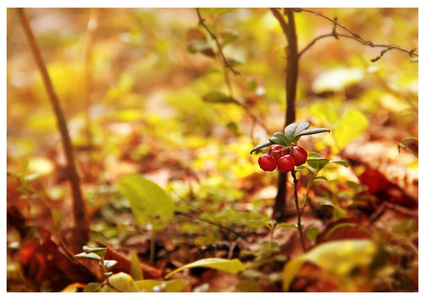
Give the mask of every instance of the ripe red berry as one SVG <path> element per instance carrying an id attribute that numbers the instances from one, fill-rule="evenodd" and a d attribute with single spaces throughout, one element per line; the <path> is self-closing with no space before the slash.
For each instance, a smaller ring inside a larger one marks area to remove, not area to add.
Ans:
<path id="1" fill-rule="evenodd" d="M 287 154 L 279 158 L 279 159 L 277 162 L 278 169 L 282 172 L 288 172 L 292 170 L 295 166 L 295 161 L 293 157 L 291 155 Z"/>
<path id="2" fill-rule="evenodd" d="M 284 146 L 280 145 L 276 145 L 272 147 L 269 153 L 276 159 L 278 159 L 283 155 L 283 151 L 285 148 Z"/>
<path id="3" fill-rule="evenodd" d="M 293 146 L 292 154 L 291 154 L 295 161 L 295 166 L 299 166 L 305 163 L 307 159 L 308 154 L 307 154 L 306 150 L 301 147 L 297 146 L 295 146 L 294 148 Z"/>
<path id="4" fill-rule="evenodd" d="M 269 154 L 264 154 L 259 157 L 258 161 L 260 168 L 264 170 L 265 171 L 272 171 L 276 168 L 277 162 L 276 158 Z"/>

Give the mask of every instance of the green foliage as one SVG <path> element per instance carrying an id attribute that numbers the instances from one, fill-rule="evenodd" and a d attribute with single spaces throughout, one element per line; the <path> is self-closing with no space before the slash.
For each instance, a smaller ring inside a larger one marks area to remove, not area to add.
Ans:
<path id="1" fill-rule="evenodd" d="M 284 130 L 284 134 L 279 132 L 274 133 L 269 139 L 269 141 L 264 142 L 260 144 L 253 148 L 250 152 L 251 153 L 260 149 L 271 145 L 276 144 L 284 146 L 296 145 L 297 142 L 301 136 L 305 135 L 309 135 L 321 133 L 326 132 L 330 132 L 330 130 L 325 128 L 320 128 L 308 129 L 310 125 L 308 122 L 303 122 L 299 123 L 293 123 L 286 126 Z"/>
<path id="2" fill-rule="evenodd" d="M 165 276 L 165 280 L 166 279 L 175 273 L 179 272 L 185 269 L 191 268 L 200 267 L 210 268 L 227 272 L 235 275 L 242 271 L 246 269 L 246 266 L 242 263 L 241 263 L 239 259 L 232 259 L 232 260 L 216 258 L 208 258 L 206 259 L 202 259 L 186 265 L 175 270 Z"/>
<path id="3" fill-rule="evenodd" d="M 174 215 L 174 203 L 158 185 L 151 181 L 135 175 L 123 177 L 117 183 L 119 191 L 126 197 L 130 204 L 132 211 L 140 225 L 144 225 L 151 224 L 154 230 L 160 230 L 164 228 Z"/>

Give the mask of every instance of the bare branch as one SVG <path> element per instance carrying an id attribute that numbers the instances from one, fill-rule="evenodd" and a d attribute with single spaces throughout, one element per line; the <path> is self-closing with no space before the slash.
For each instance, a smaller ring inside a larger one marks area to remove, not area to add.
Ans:
<path id="1" fill-rule="evenodd" d="M 320 12 L 299 8 L 297 8 L 292 10 L 299 13 L 304 12 L 312 13 L 317 16 L 319 16 L 333 23 L 334 25 L 333 29 L 331 34 L 322 35 L 316 38 L 299 53 L 299 57 L 307 50 L 317 41 L 323 38 L 332 36 L 336 38 L 343 37 L 352 39 L 366 46 L 373 47 L 378 47 L 386 49 L 382 50 L 380 55 L 371 60 L 371 62 L 375 62 L 379 60 L 384 54 L 390 50 L 395 49 L 409 54 L 412 58 L 413 56 L 418 57 L 418 54 L 414 53 L 417 49 L 415 48 L 411 50 L 407 50 L 395 45 L 380 44 L 376 44 L 370 41 L 365 40 L 358 34 L 350 30 L 343 25 L 337 22 L 337 18 L 332 19 L 324 15 Z M 336 32 L 336 27 L 339 27 L 349 33 L 349 35 L 345 34 L 340 34 Z"/>
<path id="2" fill-rule="evenodd" d="M 225 57 L 220 44 L 216 36 L 213 32 L 211 32 L 209 28 L 206 26 L 205 21 L 202 17 L 200 13 L 199 8 L 196 8 L 197 13 L 199 20 L 199 25 L 203 26 L 210 35 L 213 40 L 214 40 L 216 44 L 220 54 L 226 67 L 227 67 L 232 71 L 234 75 L 240 75 L 240 73 L 238 71 L 234 70 L 230 63 L 227 61 L 226 57 Z"/>

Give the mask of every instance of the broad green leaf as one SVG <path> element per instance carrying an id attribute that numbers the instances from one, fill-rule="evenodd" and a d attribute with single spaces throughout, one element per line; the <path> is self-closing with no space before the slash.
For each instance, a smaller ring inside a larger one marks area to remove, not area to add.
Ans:
<path id="1" fill-rule="evenodd" d="M 330 130 L 326 128 L 310 128 L 296 134 L 296 137 L 308 135 L 318 134 L 319 133 L 330 132 Z"/>
<path id="2" fill-rule="evenodd" d="M 221 46 L 223 48 L 227 45 L 234 41 L 238 36 L 238 32 L 232 30 L 226 29 L 221 32 L 220 35 L 222 39 Z"/>
<path id="3" fill-rule="evenodd" d="M 348 110 L 336 124 L 333 133 L 337 144 L 340 149 L 344 149 L 353 139 L 357 137 L 368 129 L 369 122 L 363 113 L 358 110 L 354 109 Z"/>
<path id="4" fill-rule="evenodd" d="M 138 222 L 143 225 L 150 223 L 153 227 L 154 230 L 162 230 L 173 217 L 175 205 L 171 199 L 164 191 L 164 190 L 155 183 L 151 181 L 136 175 L 132 175 L 130 176 L 122 177 L 118 182 L 118 189 L 125 197 L 129 201 L 131 209 Z"/>
<path id="5" fill-rule="evenodd" d="M 211 91 L 202 97 L 203 101 L 207 102 L 216 103 L 231 103 L 235 101 L 228 95 L 220 91 Z"/>
<path id="6" fill-rule="evenodd" d="M 217 258 L 208 258 L 206 259 L 202 259 L 186 265 L 175 270 L 165 276 L 165 280 L 166 279 L 176 272 L 179 272 L 185 269 L 198 267 L 202 267 L 215 269 L 227 272 L 235 275 L 242 271 L 246 269 L 246 265 L 242 264 L 239 259 L 232 259 L 232 260 Z"/>
<path id="7" fill-rule="evenodd" d="M 289 146 L 291 144 L 288 139 L 283 133 L 279 132 L 275 132 L 272 136 L 279 138 L 282 142 L 281 145 L 285 146 Z"/>
<path id="8" fill-rule="evenodd" d="M 135 280 L 142 280 L 144 279 L 143 275 L 143 271 L 141 267 L 140 262 L 138 258 L 137 253 L 132 251 L 131 263 L 130 268 L 130 273 L 131 277 Z"/>
<path id="9" fill-rule="evenodd" d="M 77 254 L 72 257 L 77 258 L 91 259 L 99 261 L 101 260 L 101 257 L 98 255 L 94 253 L 87 253 L 84 252 Z"/>
<path id="10" fill-rule="evenodd" d="M 136 281 L 135 283 L 137 287 L 140 292 L 152 292 L 156 291 L 169 292 L 180 292 L 184 291 L 186 287 L 185 282 L 181 279 L 175 279 L 177 280 L 166 281 L 148 280 L 144 280 Z"/>
<path id="11" fill-rule="evenodd" d="M 270 225 L 270 221 L 263 220 L 265 221 L 248 221 L 246 224 L 247 227 L 251 229 L 257 229 L 262 226 L 269 227 Z"/>
<path id="12" fill-rule="evenodd" d="M 332 163 L 344 166 L 344 167 L 348 167 L 349 165 L 350 164 L 346 161 L 342 160 L 332 160 L 328 162 L 331 163 Z"/>
<path id="13" fill-rule="evenodd" d="M 116 260 L 104 260 L 104 265 L 106 269 L 106 270 L 110 270 L 113 267 L 118 263 Z M 100 265 L 100 262 L 99 263 Z"/>
<path id="14" fill-rule="evenodd" d="M 269 146 L 273 144 L 273 143 L 269 141 L 265 141 L 267 142 L 264 142 L 258 145 L 251 150 L 250 153 L 251 154 L 256 151 Z"/>
<path id="15" fill-rule="evenodd" d="M 307 122 L 302 122 L 298 123 L 292 123 L 285 127 L 284 132 L 285 135 L 291 143 L 296 141 L 299 134 L 300 133 L 308 128 L 311 125 Z"/>
<path id="16" fill-rule="evenodd" d="M 101 247 L 93 247 L 83 246 L 83 251 L 86 253 L 94 253 L 100 256 L 104 256 L 106 254 L 107 250 L 107 248 Z"/>
<path id="17" fill-rule="evenodd" d="M 109 280 L 110 284 L 115 288 L 113 288 L 108 285 L 104 285 L 100 290 L 100 292 L 117 292 L 117 290 L 123 292 L 137 292 L 139 291 L 134 281 L 130 275 L 122 272 L 109 276 Z"/>
<path id="18" fill-rule="evenodd" d="M 305 232 L 306 236 L 313 242 L 315 242 L 317 237 L 320 233 L 320 229 L 314 226 L 306 229 Z"/>
<path id="19" fill-rule="evenodd" d="M 321 157 L 316 158 L 316 157 L 312 158 L 308 158 L 307 160 L 307 164 L 316 170 L 316 172 L 317 172 L 327 165 L 329 162 L 329 160 L 325 158 Z"/>
<path id="20" fill-rule="evenodd" d="M 289 261 L 285 266 L 283 271 L 284 285 L 284 290 L 288 291 L 293 280 L 304 263 L 310 262 L 318 266 L 323 270 L 325 275 L 338 280 L 341 289 L 345 291 L 355 291 L 357 281 L 353 280 L 353 276 L 359 273 L 364 276 L 363 280 L 368 280 L 366 275 L 360 272 L 368 269 L 373 261 L 378 250 L 375 244 L 370 240 L 343 240 L 337 241 L 327 242 L 319 245 L 304 254 Z"/>

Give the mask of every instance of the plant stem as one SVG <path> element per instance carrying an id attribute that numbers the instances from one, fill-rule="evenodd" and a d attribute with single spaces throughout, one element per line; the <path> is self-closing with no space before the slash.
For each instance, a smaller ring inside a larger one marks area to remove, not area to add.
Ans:
<path id="1" fill-rule="evenodd" d="M 291 173 L 294 183 L 294 190 L 295 202 L 297 213 L 297 226 L 299 233 L 302 247 L 304 252 L 306 252 L 306 248 L 305 246 L 303 234 L 302 230 L 301 217 L 302 213 L 299 208 L 297 192 L 297 187 L 298 179 L 296 178 L 296 174 L 295 170 L 292 170 Z"/>
<path id="2" fill-rule="evenodd" d="M 27 17 L 23 8 L 18 8 L 17 10 L 19 18 L 27 38 L 30 48 L 39 71 L 51 105 L 54 111 L 66 158 L 68 175 L 70 180 L 73 199 L 73 212 L 75 225 L 74 229 L 75 243 L 73 249 L 81 249 L 82 246 L 86 244 L 89 239 L 90 230 L 86 210 L 85 203 L 82 194 L 79 182 L 79 178 L 75 162 L 72 145 L 69 134 L 65 117 L 61 108 L 50 77 L 42 57 L 41 53 Z"/>

